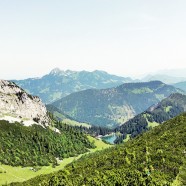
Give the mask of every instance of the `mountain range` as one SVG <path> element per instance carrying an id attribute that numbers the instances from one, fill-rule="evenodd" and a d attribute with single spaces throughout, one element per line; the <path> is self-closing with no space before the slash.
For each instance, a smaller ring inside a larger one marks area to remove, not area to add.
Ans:
<path id="1" fill-rule="evenodd" d="M 107 72 L 96 70 L 92 72 L 84 71 L 71 71 L 69 70 L 63 71 L 58 68 L 54 68 L 49 74 L 47 74 L 40 78 L 31 78 L 23 80 L 11 80 L 14 82 L 25 90 L 29 93 L 33 95 L 36 95 L 40 97 L 44 103 L 50 103 L 56 100 L 75 92 L 87 89 L 94 88 L 100 89 L 101 88 L 108 88 L 120 85 L 127 82 L 131 82 L 135 81 L 130 78 L 126 77 L 121 77 L 114 75 L 108 74 Z"/>
<path id="2" fill-rule="evenodd" d="M 78 121 L 84 122 L 93 125 L 112 127 L 114 127 L 124 123 L 136 115 L 142 112 L 152 105 L 157 103 L 171 94 L 176 92 L 183 93 L 183 91 L 174 87 L 170 85 L 167 85 L 159 81 L 151 81 L 153 82 L 135 83 L 126 83 L 116 87 L 117 88 L 101 89 L 91 89 L 77 92 L 58 100 L 52 104 L 64 113 Z"/>

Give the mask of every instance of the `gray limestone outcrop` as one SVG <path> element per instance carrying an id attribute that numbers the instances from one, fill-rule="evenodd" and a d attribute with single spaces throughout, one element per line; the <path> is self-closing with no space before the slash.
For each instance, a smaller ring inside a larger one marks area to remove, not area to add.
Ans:
<path id="1" fill-rule="evenodd" d="M 39 97 L 30 95 L 14 83 L 9 81 L 4 80 L 0 80 L 0 117 L 1 121 L 2 119 L 11 121 L 15 121 L 22 122 L 23 124 L 28 126 L 32 124 L 38 124 L 43 126 L 47 126 L 50 124 L 50 120 L 47 114 L 47 111 L 45 106 L 42 102 Z"/>

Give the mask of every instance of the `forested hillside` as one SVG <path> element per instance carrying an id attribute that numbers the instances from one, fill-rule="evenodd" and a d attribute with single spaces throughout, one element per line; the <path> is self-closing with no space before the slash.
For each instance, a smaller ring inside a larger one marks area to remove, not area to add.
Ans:
<path id="1" fill-rule="evenodd" d="M 81 159 L 69 165 L 63 170 L 47 176 L 40 176 L 38 177 L 23 183 L 11 184 L 14 185 L 25 185 L 23 186 L 32 185 L 36 186 L 38 185 L 42 186 L 53 185 L 51 186 L 63 185 L 67 186 L 98 185 L 111 186 L 116 185 L 131 186 L 148 185 L 167 186 L 180 179 L 180 185 L 185 182 L 185 173 L 184 171 L 186 155 L 186 140 L 185 136 L 186 132 L 186 114 L 182 114 L 147 132 L 124 144 L 118 145 L 109 149 L 82 157 Z"/>
<path id="2" fill-rule="evenodd" d="M 93 125 L 102 126 L 113 128 L 119 125 L 124 123 L 138 114 L 142 112 L 152 105 L 157 103 L 166 97 L 173 93 L 178 92 L 184 92 L 174 87 L 166 84 L 159 81 L 152 81 L 154 82 L 138 83 L 127 83 L 122 85 L 115 88 L 96 90 L 97 89 L 92 89 L 74 93 L 57 101 L 53 103 L 54 106 L 61 110 L 66 114 L 78 121 L 85 122 Z"/>
<path id="3" fill-rule="evenodd" d="M 0 162 L 4 164 L 15 166 L 21 165 L 22 166 L 40 166 L 49 165 L 51 162 L 53 165 L 57 165 L 57 161 L 56 158 L 62 159 L 84 153 L 88 151 L 88 148 L 93 148 L 94 146 L 88 139 L 86 135 L 79 130 L 64 124 L 60 124 L 60 130 L 55 132 L 48 128 L 44 128 L 38 125 L 34 125 L 27 127 L 21 124 L 17 123 L 10 123 L 7 121 L 0 121 Z"/>
<path id="4" fill-rule="evenodd" d="M 186 95 L 182 95 L 182 94 L 177 93 L 171 95 L 167 98 L 166 98 L 157 104 L 152 106 L 142 113 L 136 116 L 117 128 L 116 128 L 115 132 L 120 132 L 121 135 L 117 138 L 115 142 L 117 143 L 121 143 L 129 134 L 131 136 L 129 137 L 134 137 L 145 131 L 149 130 L 149 129 L 162 123 L 186 111 Z"/>

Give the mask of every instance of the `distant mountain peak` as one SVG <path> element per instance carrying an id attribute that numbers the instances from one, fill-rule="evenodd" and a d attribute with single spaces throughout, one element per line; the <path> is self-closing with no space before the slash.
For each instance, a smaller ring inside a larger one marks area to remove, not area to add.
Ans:
<path id="1" fill-rule="evenodd" d="M 109 74 L 105 71 L 101 70 L 94 70 L 93 73 L 104 74 Z"/>
<path id="2" fill-rule="evenodd" d="M 53 74 L 58 74 L 62 72 L 64 72 L 59 68 L 57 67 L 53 69 L 50 71 L 50 74 L 55 75 Z"/>
<path id="3" fill-rule="evenodd" d="M 52 71 L 48 74 L 53 75 L 59 75 L 60 77 L 60 75 L 64 76 L 68 76 L 77 72 L 69 70 L 62 70 L 59 68 L 53 68 L 55 69 L 51 70 Z"/>

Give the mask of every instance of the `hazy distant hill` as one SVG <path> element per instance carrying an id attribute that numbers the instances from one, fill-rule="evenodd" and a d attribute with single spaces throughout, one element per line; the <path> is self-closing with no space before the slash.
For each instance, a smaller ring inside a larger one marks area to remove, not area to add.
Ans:
<path id="1" fill-rule="evenodd" d="M 108 126 L 112 127 L 116 126 L 125 122 L 136 115 L 142 112 L 152 105 L 160 101 L 171 94 L 177 92 L 182 92 L 181 90 L 177 89 L 173 86 L 167 85 L 159 81 L 151 81 L 153 82 L 139 83 L 127 83 L 119 86 L 115 88 L 96 90 L 97 89 L 91 89 L 74 93 L 55 102 L 52 104 L 61 110 L 66 114 L 70 116 L 76 120 L 89 123 L 93 125 Z"/>
<path id="2" fill-rule="evenodd" d="M 173 68 L 175 69 L 167 69 L 158 71 L 157 75 L 158 74 L 162 74 L 170 76 L 169 75 L 176 77 L 185 77 L 186 79 L 186 68 L 177 68 L 179 69 Z"/>
<path id="3" fill-rule="evenodd" d="M 139 114 L 122 125 L 115 130 L 120 132 L 122 135 L 117 139 L 117 143 L 120 142 L 129 135 L 132 137 L 134 137 L 147 130 L 151 127 L 154 127 L 186 111 L 186 95 L 178 94 L 180 93 L 175 93 L 164 99 L 162 101 L 157 104 L 152 106 L 145 111 L 143 113 Z"/>
<path id="4" fill-rule="evenodd" d="M 172 85 L 175 86 L 177 88 L 179 88 L 185 91 L 186 91 L 186 81 L 182 82 L 179 82 L 175 84 Z"/>
<path id="5" fill-rule="evenodd" d="M 42 101 L 46 103 L 50 103 L 65 96 L 70 94 L 71 93 L 87 89 L 94 88 L 108 88 L 120 85 L 127 82 L 131 82 L 134 81 L 130 78 L 121 77 L 109 74 L 106 72 L 97 70 L 92 72 L 84 71 L 78 71 L 80 72 L 67 70 L 68 71 L 63 71 L 57 68 L 55 69 L 54 69 L 48 74 L 40 78 L 31 78 L 23 80 L 13 80 L 13 81 L 31 94 L 39 96 L 42 100 Z"/>
<path id="6" fill-rule="evenodd" d="M 172 84 L 177 83 L 183 81 L 185 81 L 186 79 L 186 77 L 177 77 L 171 76 L 171 73 L 170 75 L 160 74 L 157 74 L 153 75 L 148 75 L 141 79 L 141 81 L 145 81 L 143 82 L 149 81 L 153 81 L 158 80 L 163 82 L 167 84 Z"/>

